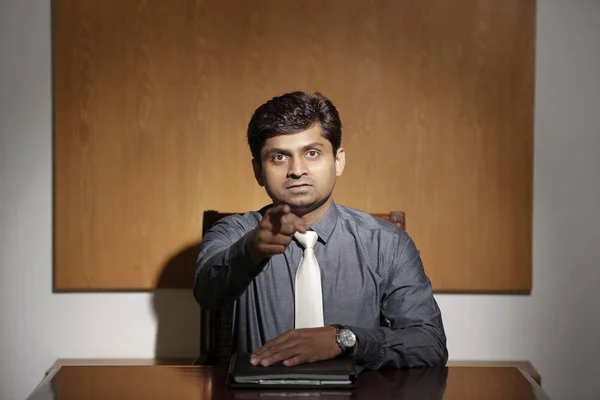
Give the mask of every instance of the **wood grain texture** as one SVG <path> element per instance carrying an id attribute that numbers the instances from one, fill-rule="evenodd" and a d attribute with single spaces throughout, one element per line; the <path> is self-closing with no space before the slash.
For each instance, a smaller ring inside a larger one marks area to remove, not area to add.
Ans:
<path id="1" fill-rule="evenodd" d="M 531 249 L 535 0 L 389 1 L 331 0 L 327 2 L 280 0 L 239 1 L 227 0 L 130 0 L 53 0 L 54 148 L 54 273 L 56 290 L 146 290 L 161 286 L 192 288 L 193 252 L 201 236 L 203 211 L 239 212 L 263 207 L 269 199 L 253 178 L 245 135 L 247 124 L 255 108 L 273 96 L 294 90 L 320 91 L 333 100 L 341 114 L 348 167 L 336 186 L 335 202 L 376 214 L 402 209 L 410 220 L 409 232 L 417 244 L 435 290 L 470 292 L 528 291 L 531 287 Z M 169 264 L 169 279 L 162 279 Z"/>

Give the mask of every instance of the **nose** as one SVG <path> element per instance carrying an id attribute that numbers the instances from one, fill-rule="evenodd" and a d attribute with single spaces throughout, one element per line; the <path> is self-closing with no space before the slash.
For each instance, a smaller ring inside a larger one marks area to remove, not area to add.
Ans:
<path id="1" fill-rule="evenodd" d="M 291 160 L 293 161 L 288 164 L 289 166 L 288 173 L 288 177 L 293 178 L 299 178 L 306 174 L 307 170 L 306 166 L 302 157 L 298 158 L 299 157 L 296 157 Z"/>

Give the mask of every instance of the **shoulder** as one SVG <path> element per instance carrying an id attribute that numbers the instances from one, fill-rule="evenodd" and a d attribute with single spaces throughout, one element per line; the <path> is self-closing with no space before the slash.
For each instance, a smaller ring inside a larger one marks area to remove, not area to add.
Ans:
<path id="1" fill-rule="evenodd" d="M 228 215 L 222 218 L 215 222 L 213 226 L 226 226 L 234 228 L 243 229 L 253 229 L 260 221 L 262 217 L 260 213 L 256 211 L 252 211 L 241 214 L 237 213 Z"/>
<path id="2" fill-rule="evenodd" d="M 256 211 L 251 211 L 242 214 L 238 213 L 228 215 L 221 218 L 214 223 L 205 234 L 205 239 L 223 239 L 228 238 L 232 243 L 253 229 L 258 225 L 262 217 L 260 213 Z"/>
<path id="3" fill-rule="evenodd" d="M 396 255 L 403 250 L 407 245 L 413 243 L 408 233 L 400 228 L 395 224 L 363 211 L 351 208 L 346 206 L 336 205 L 340 222 L 345 226 L 347 231 L 354 232 L 356 236 L 367 243 L 377 247 L 383 251 L 393 251 Z"/>
<path id="4" fill-rule="evenodd" d="M 352 226 L 359 230 L 375 230 L 383 232 L 384 234 L 404 236 L 407 233 L 394 224 L 366 212 L 345 206 L 336 205 L 340 219 L 344 223 Z"/>

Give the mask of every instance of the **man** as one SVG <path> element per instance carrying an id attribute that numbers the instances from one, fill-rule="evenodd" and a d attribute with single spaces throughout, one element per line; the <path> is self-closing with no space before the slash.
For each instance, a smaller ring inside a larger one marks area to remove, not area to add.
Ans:
<path id="1" fill-rule="evenodd" d="M 370 369 L 386 367 L 444 366 L 448 357 L 445 334 L 440 311 L 434 298 L 417 249 L 408 234 L 392 224 L 363 212 L 335 204 L 332 195 L 337 177 L 343 174 L 346 154 L 341 146 L 341 122 L 335 106 L 322 95 L 293 92 L 272 99 L 257 109 L 249 122 L 248 139 L 255 178 L 265 189 L 273 203 L 259 211 L 222 218 L 203 238 L 198 258 L 194 289 L 195 298 L 202 308 L 218 308 L 234 303 L 234 351 L 252 353 L 251 363 L 267 366 L 281 361 L 288 366 L 334 358 L 342 354 L 354 357 L 357 364 Z M 389 327 L 381 324 L 383 317 L 389 321 Z M 308 243 L 310 235 L 316 243 Z"/>

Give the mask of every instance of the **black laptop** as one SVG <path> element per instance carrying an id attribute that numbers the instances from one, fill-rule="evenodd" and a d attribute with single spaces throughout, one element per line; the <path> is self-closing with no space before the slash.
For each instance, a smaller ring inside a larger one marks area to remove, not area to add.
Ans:
<path id="1" fill-rule="evenodd" d="M 357 367 L 353 359 L 349 357 L 340 357 L 330 360 L 304 364 L 287 367 L 282 362 L 266 367 L 260 365 L 256 366 L 250 364 L 250 353 L 236 353 L 232 357 L 227 377 L 227 386 L 231 388 L 312 388 L 319 389 L 336 388 L 351 388 L 355 386 L 361 368 Z"/>

